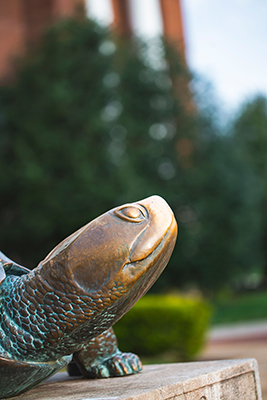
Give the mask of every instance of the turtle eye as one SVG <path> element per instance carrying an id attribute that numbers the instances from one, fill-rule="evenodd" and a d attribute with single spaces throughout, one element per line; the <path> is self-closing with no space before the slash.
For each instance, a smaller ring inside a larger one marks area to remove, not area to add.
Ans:
<path id="1" fill-rule="evenodd" d="M 132 205 L 125 205 L 115 210 L 115 214 L 122 219 L 124 219 L 130 222 L 134 222 L 136 223 L 141 222 L 147 218 L 147 214 L 145 209 L 143 210 L 140 206 Z"/>

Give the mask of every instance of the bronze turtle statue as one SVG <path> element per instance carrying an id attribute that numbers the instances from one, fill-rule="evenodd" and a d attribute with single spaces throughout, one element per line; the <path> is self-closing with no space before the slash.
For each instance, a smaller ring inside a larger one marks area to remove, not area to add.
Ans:
<path id="1" fill-rule="evenodd" d="M 152 196 L 144 200 L 115 208 L 92 221 L 67 238 L 48 254 L 46 258 L 32 271 L 15 263 L 0 252 L 0 399 L 18 395 L 32 388 L 59 370 L 73 358 L 77 364 L 82 375 L 91 378 L 98 378 L 131 374 L 142 370 L 142 365 L 137 355 L 119 352 L 114 332 L 111 327 L 117 320 L 121 318 L 152 285 L 166 266 L 174 248 L 177 232 L 177 226 L 173 213 L 165 201 L 160 196 Z"/>

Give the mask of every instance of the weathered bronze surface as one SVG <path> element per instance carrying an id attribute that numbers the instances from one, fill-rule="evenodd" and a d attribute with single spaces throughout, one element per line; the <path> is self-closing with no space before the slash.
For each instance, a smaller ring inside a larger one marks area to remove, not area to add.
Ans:
<path id="1" fill-rule="evenodd" d="M 86 225 L 60 243 L 32 272 L 15 263 L 0 252 L 0 399 L 17 395 L 28 390 L 56 372 L 70 361 L 72 354 L 83 376 L 95 378 L 125 375 L 140 371 L 142 367 L 139 357 L 131 353 L 123 353 L 119 351 L 114 333 L 111 326 L 127 312 L 144 293 L 150 288 L 167 264 L 175 244 L 177 232 L 177 225 L 171 210 L 165 201 L 158 196 L 153 196 L 139 202 L 118 207 L 102 215 Z"/>

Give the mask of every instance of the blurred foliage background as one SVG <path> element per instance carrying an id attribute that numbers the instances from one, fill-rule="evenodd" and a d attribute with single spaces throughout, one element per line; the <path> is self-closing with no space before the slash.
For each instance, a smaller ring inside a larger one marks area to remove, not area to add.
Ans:
<path id="1" fill-rule="evenodd" d="M 202 347 L 206 338 L 205 336 L 211 313 L 210 306 L 207 302 L 199 298 L 169 295 L 148 295 L 139 300 L 135 306 L 114 326 L 115 332 L 122 351 L 128 351 L 130 342 L 132 351 L 143 356 L 145 362 L 156 362 L 158 358 L 162 361 L 175 361 L 179 360 L 188 361 L 193 359 Z"/>
<path id="2" fill-rule="evenodd" d="M 179 224 L 179 240 L 169 265 L 152 290 L 166 292 L 176 288 L 182 289 L 197 288 L 209 296 L 229 288 L 256 287 L 266 284 L 267 268 L 267 205 L 266 164 L 267 138 L 267 103 L 265 98 L 259 97 L 248 102 L 226 126 L 219 123 L 218 114 L 210 93 L 192 92 L 192 101 L 188 95 L 188 88 L 202 86 L 191 84 L 195 80 L 169 45 L 162 42 L 157 43 L 157 61 L 150 54 L 151 48 L 136 39 L 126 43 L 89 20 L 70 20 L 60 22 L 48 31 L 42 43 L 18 65 L 16 81 L 11 85 L 0 87 L 0 218 L 1 222 L 0 241 L 1 250 L 11 258 L 29 267 L 33 267 L 61 240 L 95 217 L 115 206 L 154 194 L 162 195 L 173 209 Z"/>

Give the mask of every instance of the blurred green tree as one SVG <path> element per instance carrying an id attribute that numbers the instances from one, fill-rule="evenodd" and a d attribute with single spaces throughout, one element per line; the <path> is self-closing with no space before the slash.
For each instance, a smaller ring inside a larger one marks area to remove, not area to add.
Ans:
<path id="1" fill-rule="evenodd" d="M 1 249 L 16 260 L 32 267 L 57 243 L 78 228 L 100 214 L 117 205 L 157 193 L 168 200 L 180 223 L 180 242 L 156 289 L 194 283 L 210 290 L 220 287 L 242 271 L 251 269 L 257 254 L 257 219 L 252 214 L 256 191 L 251 191 L 250 179 L 251 169 L 246 169 L 229 137 L 222 136 L 214 123 L 211 109 L 187 113 L 185 104 L 187 85 L 183 84 L 177 91 L 178 82 L 190 82 L 190 76 L 170 47 L 161 45 L 153 48 L 163 55 L 152 58 L 145 46 L 136 40 L 125 43 L 90 21 L 62 21 L 48 32 L 41 46 L 28 57 L 19 68 L 16 82 L 11 86 L 0 89 L 0 214 L 1 224 L 0 239 Z"/>
<path id="2" fill-rule="evenodd" d="M 59 23 L 48 32 L 43 42 L 19 67 L 16 81 L 12 87 L 2 87 L 0 95 L 1 119 L 0 143 L 1 221 L 1 248 L 12 257 L 33 267 L 55 244 L 67 235 L 100 214 L 115 206 L 128 201 L 134 201 L 154 193 L 176 174 L 177 157 L 173 143 L 176 132 L 176 116 L 186 120 L 182 105 L 173 101 L 173 87 L 166 67 L 155 69 L 149 65 L 145 46 L 138 42 L 124 43 L 112 37 L 108 31 L 87 20 L 81 21 L 72 20 Z M 182 67 L 178 67 L 179 73 L 183 74 Z"/>
<path id="3" fill-rule="evenodd" d="M 250 170 L 250 174 L 254 174 L 254 180 L 256 183 L 253 190 L 259 201 L 253 211 L 255 218 L 260 218 L 260 236 L 258 239 L 258 247 L 260 247 L 260 254 L 261 260 L 258 264 L 261 269 L 264 276 L 265 287 L 267 284 L 267 157 L 267 100 L 264 96 L 260 95 L 244 104 L 238 113 L 233 123 L 233 131 L 234 145 L 238 148 L 244 162 Z"/>

